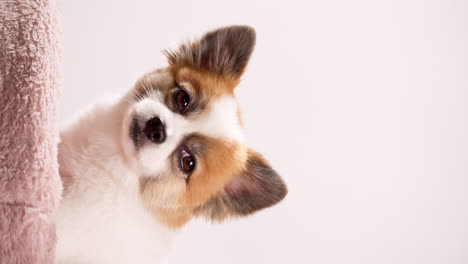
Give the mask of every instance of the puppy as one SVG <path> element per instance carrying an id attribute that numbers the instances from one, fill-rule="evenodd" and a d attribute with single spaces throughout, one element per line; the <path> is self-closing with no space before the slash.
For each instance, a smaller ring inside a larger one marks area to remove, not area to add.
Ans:
<path id="1" fill-rule="evenodd" d="M 165 51 L 169 66 L 148 73 L 137 80 L 132 90 L 116 100 L 97 105 L 62 131 L 59 152 L 60 175 L 64 184 L 64 192 L 57 219 L 58 241 L 56 251 L 56 263 L 113 263 L 125 263 L 152 264 L 165 262 L 173 235 L 192 218 L 197 217 L 218 221 L 228 218 L 248 215 L 256 211 L 273 205 L 283 199 L 287 192 L 286 186 L 280 177 L 262 156 L 244 144 L 241 114 L 234 95 L 234 91 L 245 69 L 255 44 L 255 31 L 248 26 L 231 26 L 209 32 L 197 41 L 183 44 L 177 50 Z"/>

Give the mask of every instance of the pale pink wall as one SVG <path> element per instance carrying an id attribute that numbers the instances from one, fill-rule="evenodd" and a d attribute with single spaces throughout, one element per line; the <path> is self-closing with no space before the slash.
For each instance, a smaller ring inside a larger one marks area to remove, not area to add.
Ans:
<path id="1" fill-rule="evenodd" d="M 127 89 L 141 73 L 164 63 L 160 50 L 219 26 L 231 24 L 249 24 L 256 28 L 258 44 L 238 94 L 244 114 L 249 144 L 263 153 L 288 182 L 289 194 L 284 202 L 251 218 L 214 226 L 195 221 L 180 238 L 171 258 L 174 263 L 256 263 L 373 264 L 377 263 L 422 264 L 468 263 L 468 77 L 468 14 L 466 1 L 442 0 L 351 1 L 343 0 L 319 1 L 209 0 L 187 1 L 139 1 L 96 0 L 64 1 L 60 3 L 64 30 L 65 84 L 61 109 L 64 122 L 80 108 L 105 93 Z"/>

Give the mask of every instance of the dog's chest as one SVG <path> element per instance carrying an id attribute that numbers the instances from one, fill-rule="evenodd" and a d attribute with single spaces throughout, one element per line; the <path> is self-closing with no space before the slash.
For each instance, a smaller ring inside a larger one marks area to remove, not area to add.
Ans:
<path id="1" fill-rule="evenodd" d="M 56 252 L 56 264 L 107 263 L 138 263 L 142 264 L 149 263 L 153 264 L 160 263 L 165 263 L 174 232 L 159 224 L 143 207 L 137 195 L 114 189 L 111 182 L 108 187 L 103 183 L 88 183 L 75 183 L 69 194 L 65 196 L 58 211 L 57 224 L 57 230 L 58 240 Z"/>

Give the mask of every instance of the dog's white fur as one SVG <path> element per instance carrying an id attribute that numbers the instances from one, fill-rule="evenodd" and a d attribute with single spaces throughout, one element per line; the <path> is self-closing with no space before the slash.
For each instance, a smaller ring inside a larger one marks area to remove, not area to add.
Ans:
<path id="1" fill-rule="evenodd" d="M 155 221 L 153 217 L 144 209 L 138 191 L 138 178 L 135 174 L 136 164 L 132 165 L 126 160 L 120 138 L 123 122 L 122 117 L 126 109 L 126 103 L 121 101 L 98 105 L 83 115 L 75 122 L 62 131 L 59 152 L 60 173 L 62 177 L 73 176 L 72 183 L 69 187 L 58 211 L 57 222 L 58 241 L 56 251 L 56 263 L 162 263 L 168 251 L 173 231 Z"/>
<path id="2" fill-rule="evenodd" d="M 56 252 L 56 264 L 107 263 L 165 263 L 175 231 L 160 223 L 145 209 L 139 194 L 139 174 L 162 175 L 167 162 L 167 157 L 176 147 L 184 135 L 196 131 L 215 137 L 228 138 L 242 141 L 242 133 L 237 120 L 237 104 L 232 97 L 221 97 L 195 122 L 189 122 L 171 112 L 155 98 L 146 98 L 132 105 L 125 95 L 119 100 L 100 104 L 95 106 L 61 131 L 61 142 L 59 146 L 60 173 L 64 179 L 71 178 L 70 183 L 65 188 L 65 195 L 58 210 L 57 225 L 58 240 Z M 161 116 L 167 124 L 169 133 L 167 141 L 161 146 L 147 146 L 137 153 L 128 134 L 131 117 L 135 113 L 146 116 L 148 120 L 155 115 Z"/>

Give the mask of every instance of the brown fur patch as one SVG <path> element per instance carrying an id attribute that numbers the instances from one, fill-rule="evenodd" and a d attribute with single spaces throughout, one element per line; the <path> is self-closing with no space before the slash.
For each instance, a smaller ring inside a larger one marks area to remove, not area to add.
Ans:
<path id="1" fill-rule="evenodd" d="M 200 39 L 194 42 L 187 43 L 180 45 L 178 49 L 172 51 L 168 50 L 164 51 L 171 65 L 181 65 L 188 66 L 194 69 L 204 70 L 226 76 L 232 79 L 239 79 L 246 67 L 255 45 L 256 39 L 255 29 L 247 26 L 231 26 L 218 29 L 207 33 Z"/>
<path id="2" fill-rule="evenodd" d="M 169 226 L 174 228 L 182 226 L 194 216 L 195 209 L 199 207 L 218 193 L 242 170 L 247 158 L 247 149 L 242 145 L 235 142 L 206 137 L 198 134 L 197 139 L 202 147 L 197 156 L 197 168 L 186 182 L 176 175 L 181 173 L 176 171 L 177 164 L 173 164 L 173 172 L 162 179 L 158 179 L 146 178 L 141 181 L 140 187 L 143 199 L 146 206 L 157 219 Z M 161 202 L 161 193 L 170 193 L 171 198 Z M 177 158 L 174 158 L 174 163 L 178 162 Z"/>
<path id="3" fill-rule="evenodd" d="M 224 95 L 233 95 L 234 89 L 238 84 L 240 82 L 237 80 L 233 80 L 225 76 L 210 72 L 196 69 L 185 66 L 178 65 L 174 65 L 170 67 L 170 69 L 177 83 L 188 82 L 192 85 L 199 99 L 207 104 L 211 101 Z"/>
<path id="4" fill-rule="evenodd" d="M 223 189 L 226 184 L 237 174 L 243 169 L 243 166 L 247 158 L 247 155 L 245 147 L 239 143 L 210 138 L 206 138 L 207 149 L 199 163 L 199 167 L 191 176 L 188 182 L 186 192 L 180 201 L 181 205 L 185 207 L 195 207 L 201 205 L 218 192 Z"/>
<path id="5" fill-rule="evenodd" d="M 230 217 L 236 217 L 249 215 L 261 209 L 269 207 L 281 201 L 287 194 L 287 186 L 276 172 L 261 155 L 249 149 L 248 155 L 248 159 L 242 171 L 232 179 L 230 183 L 226 185 L 224 189 L 201 206 L 196 209 L 195 214 L 199 216 L 205 217 L 211 220 L 220 221 Z"/>

